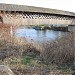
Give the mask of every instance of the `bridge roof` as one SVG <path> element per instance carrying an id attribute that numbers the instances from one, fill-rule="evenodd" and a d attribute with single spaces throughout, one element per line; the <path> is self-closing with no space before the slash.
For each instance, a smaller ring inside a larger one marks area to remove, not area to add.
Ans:
<path id="1" fill-rule="evenodd" d="M 7 11 L 21 11 L 28 12 L 32 12 L 45 13 L 53 14 L 64 15 L 71 16 L 75 16 L 75 13 L 66 11 L 59 10 L 46 8 L 38 7 L 30 6 L 22 5 L 8 4 L 0 3 L 0 10 Z"/>

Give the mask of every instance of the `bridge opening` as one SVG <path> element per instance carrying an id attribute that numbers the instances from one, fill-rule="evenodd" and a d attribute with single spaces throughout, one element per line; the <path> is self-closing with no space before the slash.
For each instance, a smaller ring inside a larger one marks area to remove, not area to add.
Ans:
<path id="1" fill-rule="evenodd" d="M 3 23 L 3 19 L 0 15 L 0 23 Z"/>

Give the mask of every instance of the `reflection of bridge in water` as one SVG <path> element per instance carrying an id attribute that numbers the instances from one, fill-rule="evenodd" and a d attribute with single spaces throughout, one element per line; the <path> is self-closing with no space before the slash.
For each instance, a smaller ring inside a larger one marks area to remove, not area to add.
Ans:
<path id="1" fill-rule="evenodd" d="M 75 13 L 65 11 L 53 9 L 44 8 L 36 7 L 29 6 L 19 5 L 5 4 L 0 4 L 0 15 L 3 19 L 3 23 L 7 24 L 18 25 L 16 26 L 23 25 L 35 25 L 50 24 L 57 24 L 70 25 L 74 25 L 75 23 Z M 0 19 L 1 22 L 2 20 L 0 17 L 1 21 Z"/>

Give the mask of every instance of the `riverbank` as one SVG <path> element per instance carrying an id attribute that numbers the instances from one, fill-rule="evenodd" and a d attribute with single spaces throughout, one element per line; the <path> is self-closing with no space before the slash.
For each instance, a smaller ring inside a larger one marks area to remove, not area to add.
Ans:
<path id="1" fill-rule="evenodd" d="M 32 26 L 33 29 L 38 30 L 48 30 L 61 31 L 68 31 L 68 26 L 63 26 L 65 25 L 61 26 L 62 25 L 59 26 L 55 25 L 57 26 L 49 25 L 35 25 L 37 26 Z"/>
<path id="2" fill-rule="evenodd" d="M 42 51 L 43 54 L 41 58 L 40 54 L 41 55 L 40 49 L 39 52 L 35 47 L 35 45 L 30 44 L 32 43 L 27 43 L 26 45 L 26 41 L 22 39 L 22 41 L 20 38 L 20 43 L 16 38 L 15 41 L 16 39 L 15 43 L 13 42 L 11 43 L 6 41 L 2 41 L 2 43 L 0 40 L 1 44 L 0 51 L 0 58 L 1 56 L 0 60 L 0 64 L 2 64 L 9 65 L 9 66 L 16 75 L 36 75 L 34 74 L 39 75 L 51 75 L 49 74 L 55 75 L 53 74 L 59 75 L 57 74 L 61 75 L 59 74 L 64 75 L 62 74 L 67 75 L 72 75 L 72 72 L 71 67 L 67 66 L 61 67 L 61 65 L 59 66 L 55 64 L 49 63 L 47 62 L 48 60 L 52 61 L 54 59 L 53 57 L 52 60 L 49 59 L 52 59 L 50 58 L 47 60 L 48 59 L 43 59 L 47 57 L 48 58 L 46 52 L 43 50 Z M 54 54 L 56 54 L 60 52 L 58 51 L 59 47 L 58 46 L 60 43 L 61 45 L 64 43 L 61 42 L 60 41 L 58 45 L 56 43 L 52 43 L 53 45 L 52 49 L 51 48 L 52 45 L 51 44 L 47 44 L 46 42 L 45 46 L 43 43 L 40 47 L 42 47 L 43 44 L 43 48 L 41 48 L 47 50 L 48 53 L 51 53 L 53 54 L 54 52 L 53 50 L 56 50 L 57 53 Z M 67 52 L 65 48 L 65 53 Z M 50 55 L 52 56 L 48 56 L 51 57 L 54 55 Z M 56 44 L 57 46 L 57 47 L 55 46 Z M 49 50 L 50 50 L 50 52 L 48 51 Z M 2 52 L 2 57 L 1 55 Z M 61 56 L 62 58 L 62 53 Z M 52 50 L 53 51 L 51 52 L 51 51 Z M 46 55 L 44 55 L 45 53 Z M 58 47 L 58 50 L 57 48 Z M 60 62 L 59 63 L 60 65 Z"/>

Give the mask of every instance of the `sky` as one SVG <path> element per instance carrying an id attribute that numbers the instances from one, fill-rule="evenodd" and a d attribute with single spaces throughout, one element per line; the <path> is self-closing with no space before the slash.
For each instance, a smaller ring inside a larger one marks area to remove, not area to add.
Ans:
<path id="1" fill-rule="evenodd" d="M 13 4 L 25 5 L 32 6 L 42 7 L 47 8 L 57 9 L 66 11 L 75 12 L 75 0 L 0 0 L 0 3 L 4 3 Z"/>

